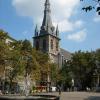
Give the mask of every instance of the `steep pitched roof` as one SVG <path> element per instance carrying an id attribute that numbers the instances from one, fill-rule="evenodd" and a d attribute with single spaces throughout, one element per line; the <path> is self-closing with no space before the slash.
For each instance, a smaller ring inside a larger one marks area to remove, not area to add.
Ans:
<path id="1" fill-rule="evenodd" d="M 12 41 L 18 41 L 16 40 L 10 36 L 9 35 L 7 36 L 9 40 L 10 39 Z"/>
<path id="2" fill-rule="evenodd" d="M 11 40 L 12 41 L 18 41 L 16 40 L 10 36 L 8 35 L 10 34 L 2 29 L 0 29 L 1 33 L 2 31 L 4 35 L 5 34 L 7 39 Z"/>
<path id="3" fill-rule="evenodd" d="M 50 3 L 49 0 L 46 0 L 45 3 L 44 18 L 43 19 L 42 25 L 42 29 L 47 29 L 45 30 L 50 31 L 53 26 L 52 24 L 51 15 Z"/>
<path id="4" fill-rule="evenodd" d="M 62 56 L 63 54 L 64 58 L 70 60 L 72 56 L 72 54 L 68 51 L 61 48 L 60 51 Z"/>

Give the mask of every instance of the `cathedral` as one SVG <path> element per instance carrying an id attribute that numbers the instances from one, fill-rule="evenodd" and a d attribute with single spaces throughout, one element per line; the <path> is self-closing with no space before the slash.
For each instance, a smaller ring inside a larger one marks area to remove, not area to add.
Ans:
<path id="1" fill-rule="evenodd" d="M 71 59 L 71 53 L 70 53 L 67 51 L 61 48 L 60 47 L 60 43 L 59 45 L 61 38 L 60 40 L 59 33 L 59 29 L 57 24 L 56 28 L 54 27 L 52 22 L 51 15 L 50 3 L 49 0 L 46 0 L 45 3 L 44 15 L 42 23 L 40 30 L 39 31 L 37 25 L 35 29 L 35 34 L 33 38 L 33 45 L 35 49 L 44 52 L 42 53 L 47 53 L 49 55 L 51 62 L 55 63 L 57 64 L 59 68 L 63 66 L 64 62 L 70 59 Z"/>

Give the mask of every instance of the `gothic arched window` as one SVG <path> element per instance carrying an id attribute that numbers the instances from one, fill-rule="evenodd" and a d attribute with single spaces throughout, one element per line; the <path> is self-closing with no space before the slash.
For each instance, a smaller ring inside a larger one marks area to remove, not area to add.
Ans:
<path id="1" fill-rule="evenodd" d="M 58 50 L 59 45 L 57 41 L 56 43 L 56 49 L 58 52 Z"/>
<path id="2" fill-rule="evenodd" d="M 39 50 L 39 41 L 36 41 L 36 50 Z"/>
<path id="3" fill-rule="evenodd" d="M 51 49 L 53 49 L 53 40 L 51 40 Z"/>
<path id="4" fill-rule="evenodd" d="M 46 50 L 46 40 L 44 38 L 43 43 L 43 50 Z"/>

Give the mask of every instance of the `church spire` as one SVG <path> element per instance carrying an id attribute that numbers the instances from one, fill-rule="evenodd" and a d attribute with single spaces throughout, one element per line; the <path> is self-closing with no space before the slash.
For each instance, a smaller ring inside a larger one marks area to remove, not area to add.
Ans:
<path id="1" fill-rule="evenodd" d="M 50 31 L 51 31 L 52 26 L 53 28 L 51 17 L 51 13 L 50 4 L 49 0 L 46 0 L 45 3 L 44 16 L 41 28 L 41 30 L 43 30 L 47 31 L 47 27 L 49 32 Z"/>
<path id="2" fill-rule="evenodd" d="M 35 36 L 36 36 L 40 35 L 37 33 L 39 33 L 38 26 L 36 24 L 35 31 Z"/>
<path id="3" fill-rule="evenodd" d="M 45 3 L 45 5 L 50 5 L 50 4 L 49 0 L 46 0 Z"/>

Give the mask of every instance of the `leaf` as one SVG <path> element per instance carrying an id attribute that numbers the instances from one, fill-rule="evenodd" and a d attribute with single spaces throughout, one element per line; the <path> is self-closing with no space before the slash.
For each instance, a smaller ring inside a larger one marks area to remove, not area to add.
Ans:
<path id="1" fill-rule="evenodd" d="M 100 7 L 97 7 L 97 11 L 96 9 L 97 12 L 100 11 Z"/>
<path id="2" fill-rule="evenodd" d="M 92 11 L 90 10 L 95 9 L 95 7 L 89 6 L 85 7 L 83 7 L 82 10 L 85 10 L 87 12 L 88 11 Z"/>

